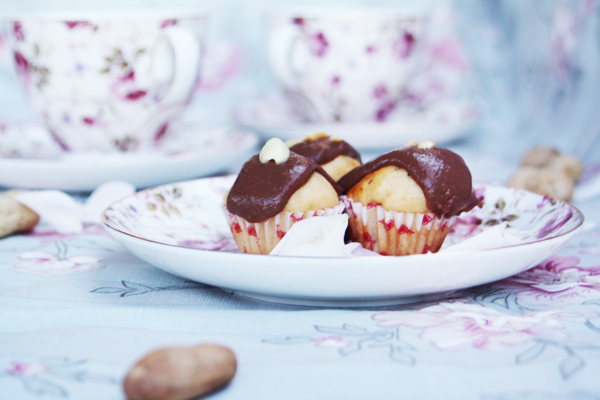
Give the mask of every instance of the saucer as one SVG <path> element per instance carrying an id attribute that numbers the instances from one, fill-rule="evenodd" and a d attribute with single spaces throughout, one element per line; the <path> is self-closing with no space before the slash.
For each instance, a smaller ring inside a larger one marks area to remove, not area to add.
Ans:
<path id="1" fill-rule="evenodd" d="M 22 123 L 9 127 L 3 126 L 0 132 L 0 158 L 0 186 L 13 188 L 36 189 L 53 189 L 67 191 L 92 191 L 103 183 L 112 180 L 121 180 L 129 182 L 138 188 L 143 188 L 181 180 L 190 179 L 227 171 L 249 157 L 255 152 L 258 142 L 256 135 L 245 131 L 222 128 L 189 128 L 174 133 L 152 151 L 141 153 L 95 154 L 76 154 L 64 152 L 44 136 L 44 130 L 34 123 Z M 21 146 L 15 146 L 11 136 L 18 133 Z"/>
<path id="2" fill-rule="evenodd" d="M 481 110 L 473 104 L 465 101 L 452 100 L 438 101 L 426 110 L 418 112 L 403 112 L 384 122 L 344 123 L 313 123 L 304 122 L 287 107 L 284 99 L 276 96 L 267 96 L 251 102 L 245 103 L 235 109 L 233 116 L 239 127 L 256 132 L 264 139 L 278 137 L 283 140 L 303 138 L 309 133 L 322 131 L 331 136 L 337 136 L 351 143 L 355 148 L 363 150 L 376 150 L 399 147 L 412 140 L 432 140 L 438 143 L 446 143 L 463 137 L 480 120 Z"/>
<path id="3" fill-rule="evenodd" d="M 220 209 L 224 193 L 233 185 L 236 176 L 223 176 L 169 184 L 138 192 L 113 204 L 103 213 L 102 220 L 110 234 L 137 257 L 172 274 L 262 300 L 299 305 L 343 307 L 377 306 L 408 303 L 443 296 L 450 292 L 503 279 L 530 269 L 558 252 L 581 228 L 584 216 L 571 205 L 526 191 L 486 184 L 474 186 L 478 196 L 484 196 L 484 206 L 459 216 L 446 240 L 450 246 L 483 231 L 485 227 L 510 220 L 512 231 L 522 240 L 520 245 L 501 245 L 487 250 L 451 251 L 451 247 L 440 253 L 397 257 L 365 257 L 343 258 L 273 256 L 240 253 Z"/>

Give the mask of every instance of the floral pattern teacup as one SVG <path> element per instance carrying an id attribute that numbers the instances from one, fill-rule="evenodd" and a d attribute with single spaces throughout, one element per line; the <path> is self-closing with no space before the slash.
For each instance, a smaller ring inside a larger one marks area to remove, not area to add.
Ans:
<path id="1" fill-rule="evenodd" d="M 422 45 L 427 19 L 425 13 L 403 10 L 361 9 L 344 11 L 324 11 L 275 12 L 268 16 L 268 53 L 270 65 L 273 73 L 294 110 L 307 122 L 363 122 L 384 121 L 393 110 L 398 99 L 402 97 L 408 83 L 418 70 L 422 61 Z"/>
<path id="2" fill-rule="evenodd" d="M 137 151 L 150 148 L 166 131 L 169 122 L 178 117 L 189 100 L 198 78 L 201 55 L 201 42 L 206 24 L 206 17 L 201 14 L 178 17 L 161 13 L 137 14 L 120 13 L 104 15 L 69 16 L 55 15 L 28 15 L 8 22 L 8 34 L 17 75 L 34 111 L 64 150 L 75 152 L 104 152 Z"/>

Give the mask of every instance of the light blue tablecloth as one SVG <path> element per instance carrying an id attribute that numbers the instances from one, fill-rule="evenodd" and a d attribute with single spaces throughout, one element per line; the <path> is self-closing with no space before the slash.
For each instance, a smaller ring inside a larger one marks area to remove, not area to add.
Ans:
<path id="1" fill-rule="evenodd" d="M 0 239 L 0 399 L 124 399 L 120 384 L 127 370 L 145 353 L 161 346 L 214 342 L 230 347 L 238 358 L 238 372 L 232 383 L 213 397 L 226 399 L 389 398 L 433 399 L 600 399 L 600 330 L 600 198 L 586 203 L 575 203 L 587 217 L 584 230 L 557 255 L 528 272 L 506 280 L 461 291 L 450 299 L 417 304 L 367 309 L 334 309 L 291 306 L 254 300 L 173 276 L 136 259 L 98 227 L 91 227 L 80 235 L 59 235 L 43 224 L 30 234 Z M 79 255 L 100 259 L 101 268 L 73 275 L 41 276 L 23 272 L 32 263 L 53 263 L 76 260 Z M 483 180 L 489 160 L 472 168 Z M 488 170 L 490 178 L 498 171 Z"/>

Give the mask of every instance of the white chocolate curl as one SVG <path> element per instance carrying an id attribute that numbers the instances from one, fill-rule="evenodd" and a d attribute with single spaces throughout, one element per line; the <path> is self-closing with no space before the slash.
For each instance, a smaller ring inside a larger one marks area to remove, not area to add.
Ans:
<path id="1" fill-rule="evenodd" d="M 261 150 L 259 155 L 259 159 L 262 164 L 267 163 L 271 160 L 274 160 L 278 164 L 279 164 L 288 160 L 290 153 L 288 146 L 280 139 L 276 138 L 272 138 L 266 142 Z"/>
<path id="2" fill-rule="evenodd" d="M 431 140 L 426 140 L 420 143 L 419 143 L 417 147 L 420 149 L 430 149 L 435 147 L 435 142 Z"/>
<path id="3" fill-rule="evenodd" d="M 404 147 L 408 147 L 417 146 L 418 144 L 418 142 L 414 139 L 404 145 Z"/>

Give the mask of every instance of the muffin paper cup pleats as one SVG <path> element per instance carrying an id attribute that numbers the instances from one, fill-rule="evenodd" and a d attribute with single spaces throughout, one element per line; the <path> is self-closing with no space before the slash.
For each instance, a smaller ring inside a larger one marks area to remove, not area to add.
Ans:
<path id="1" fill-rule="evenodd" d="M 240 217 L 228 212 L 226 208 L 222 207 L 223 212 L 226 218 L 234 238 L 240 250 L 245 253 L 262 254 L 269 254 L 296 222 L 313 217 L 326 216 L 330 216 L 342 214 L 345 209 L 345 204 L 341 201 L 334 207 L 317 210 L 290 212 L 284 211 L 260 223 L 251 223 Z"/>
<path id="2" fill-rule="evenodd" d="M 365 248 L 383 255 L 393 255 L 398 256 L 403 255 L 424 254 L 428 252 L 434 253 L 439 250 L 456 217 L 448 218 L 429 213 L 425 214 L 388 211 L 381 205 L 371 203 L 364 205 L 349 198 L 343 198 L 349 218 L 349 223 L 353 240 L 360 243 Z"/>

